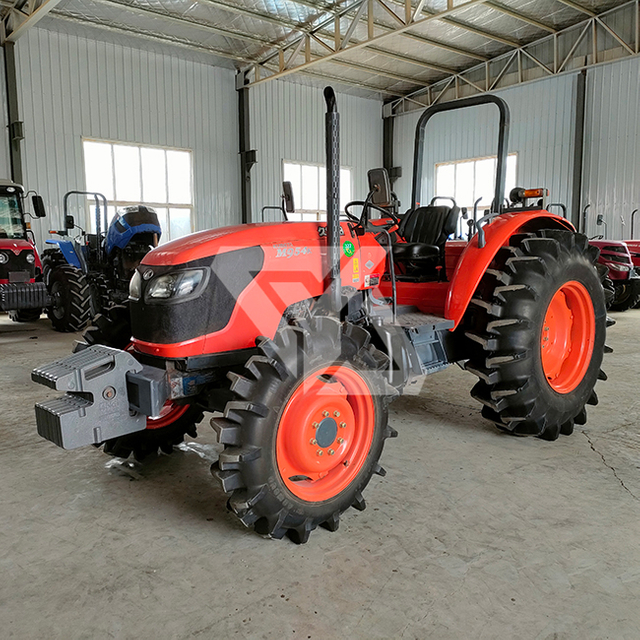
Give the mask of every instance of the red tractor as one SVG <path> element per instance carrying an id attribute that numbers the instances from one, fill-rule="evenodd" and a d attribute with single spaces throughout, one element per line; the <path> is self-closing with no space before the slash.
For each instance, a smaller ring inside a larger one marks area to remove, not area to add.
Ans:
<path id="1" fill-rule="evenodd" d="M 607 307 L 613 311 L 624 311 L 636 307 L 640 301 L 640 276 L 635 268 L 628 241 L 615 241 L 606 239 L 606 231 L 607 225 L 602 214 L 598 214 L 596 224 L 605 227 L 605 233 L 591 239 L 590 243 L 599 249 L 600 253 L 598 263 L 608 269 L 607 279 L 603 282 L 603 286 L 613 294 L 611 301 Z M 591 205 L 587 205 L 583 212 L 583 223 L 586 224 L 586 213 Z M 632 231 L 633 229 L 633 219 L 635 211 L 632 215 Z"/>
<path id="2" fill-rule="evenodd" d="M 26 214 L 23 208 L 24 192 L 21 186 L 7 180 L 0 180 L 0 311 L 8 312 L 10 319 L 16 322 L 31 322 L 39 318 L 44 307 L 49 305 L 49 297 L 42 276 L 42 265 L 36 247 L 24 218 Z M 40 196 L 34 195 L 31 200 L 35 217 L 45 217 L 44 205 Z"/>
<path id="3" fill-rule="evenodd" d="M 459 362 L 479 378 L 471 393 L 482 405 L 482 414 L 505 432 L 554 440 L 586 422 L 586 404 L 596 404 L 595 383 L 600 378 L 606 328 L 605 298 L 594 266 L 599 252 L 563 218 L 538 207 L 503 208 L 509 114 L 505 102 L 494 96 L 476 97 L 429 107 L 418 121 L 413 179 L 413 207 L 401 218 L 389 207 L 388 178 L 383 170 L 372 173 L 372 189 L 365 201 L 350 204 L 342 220 L 339 211 L 339 118 L 333 91 L 327 87 L 327 221 L 250 224 L 200 232 L 155 249 L 145 256 L 132 279 L 128 306 L 114 307 L 97 320 L 74 355 L 34 370 L 33 380 L 65 392 L 64 396 L 35 405 L 39 434 L 66 449 L 95 443 L 114 455 L 142 457 L 180 442 L 186 433 L 193 436 L 204 411 L 224 413 L 210 421 L 224 450 L 211 470 L 229 497 L 228 506 L 245 525 L 274 538 L 288 537 L 301 544 L 318 525 L 333 531 L 346 508 L 364 509 L 363 491 L 374 474 L 385 475 L 379 461 L 385 440 L 398 434 L 388 423 L 388 404 L 412 380 Z M 455 231 L 459 213 L 456 206 L 421 205 L 425 126 L 433 114 L 488 103 L 498 106 L 501 121 L 494 203 L 470 242 L 445 242 Z"/>

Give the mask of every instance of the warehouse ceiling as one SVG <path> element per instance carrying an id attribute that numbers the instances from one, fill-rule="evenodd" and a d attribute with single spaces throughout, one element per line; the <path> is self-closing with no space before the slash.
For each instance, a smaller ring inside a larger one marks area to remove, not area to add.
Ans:
<path id="1" fill-rule="evenodd" d="M 99 33 L 127 44 L 142 40 L 155 48 L 178 47 L 183 53 L 246 72 L 246 84 L 256 84 L 282 77 L 313 84 L 339 83 L 360 94 L 384 98 L 405 97 L 417 105 L 433 102 L 432 90 L 444 86 L 443 95 L 453 82 L 480 91 L 499 87 L 499 81 L 514 69 L 505 69 L 494 85 L 502 67 L 491 66 L 495 60 L 509 60 L 510 53 L 525 49 L 526 55 L 518 56 L 519 74 L 523 77 L 521 56 L 531 67 L 556 73 L 565 55 L 579 53 L 579 47 L 588 46 L 581 25 L 594 24 L 592 49 L 596 49 L 598 27 L 611 42 L 628 42 L 626 55 L 638 54 L 637 33 L 623 34 L 608 17 L 624 7 L 638 15 L 638 1 L 616 0 L 345 0 L 331 3 L 324 0 L 15 0 L 2 0 L 6 38 L 12 41 L 33 24 L 70 33 Z M 546 42 L 556 60 L 545 60 L 530 47 Z M 571 50 L 579 35 L 584 40 Z"/>

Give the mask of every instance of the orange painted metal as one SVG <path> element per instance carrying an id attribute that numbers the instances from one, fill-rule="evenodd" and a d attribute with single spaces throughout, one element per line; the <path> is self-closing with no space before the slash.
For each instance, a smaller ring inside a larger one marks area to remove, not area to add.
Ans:
<path id="1" fill-rule="evenodd" d="M 373 440 L 375 425 L 375 409 L 369 386 L 358 372 L 346 365 L 336 365 L 320 368 L 310 373 L 293 392 L 282 413 L 276 436 L 276 459 L 278 472 L 287 489 L 297 497 L 308 502 L 319 502 L 332 499 L 352 483 L 365 463 Z M 335 422 L 336 437 L 330 442 L 318 443 L 316 436 L 323 420 Z"/>
<path id="2" fill-rule="evenodd" d="M 536 229 L 547 228 L 555 228 L 575 230 L 571 223 L 561 216 L 546 211 L 534 210 L 501 214 L 484 226 L 486 244 L 482 248 L 478 246 L 478 238 L 477 234 L 473 237 L 464 250 L 456 267 L 447 296 L 444 311 L 444 317 L 455 322 L 454 328 L 460 323 L 476 289 L 491 262 L 500 248 L 508 243 L 510 237 L 525 228 L 531 229 L 534 224 Z"/>
<path id="3" fill-rule="evenodd" d="M 595 313 L 590 295 L 584 285 L 576 281 L 569 281 L 560 287 L 551 300 L 547 309 L 541 335 L 541 356 L 544 373 L 549 384 L 558 394 L 567 394 L 574 390 L 583 379 L 588 369 L 593 352 L 595 339 Z"/>

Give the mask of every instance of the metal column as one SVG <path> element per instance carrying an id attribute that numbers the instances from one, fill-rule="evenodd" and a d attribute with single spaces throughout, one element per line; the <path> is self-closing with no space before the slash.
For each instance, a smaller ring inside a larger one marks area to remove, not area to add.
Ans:
<path id="1" fill-rule="evenodd" d="M 11 177 L 14 182 L 18 184 L 23 184 L 22 156 L 21 151 L 21 141 L 23 138 L 23 123 L 19 117 L 18 91 L 15 58 L 14 42 L 5 41 L 4 46 L 5 74 L 7 95 L 7 112 L 9 125 L 8 128 L 11 170 Z"/>
<path id="2" fill-rule="evenodd" d="M 394 167 L 394 155 L 393 151 L 394 137 L 394 124 L 395 120 L 393 116 L 393 104 L 389 101 L 383 105 L 383 167 L 387 170 L 392 188 L 396 180 L 402 175 L 402 171 L 401 167 Z"/>
<path id="3" fill-rule="evenodd" d="M 238 94 L 239 124 L 239 149 L 241 165 L 241 193 L 242 223 L 244 224 L 252 222 L 251 183 L 251 169 L 256 162 L 256 151 L 251 149 L 250 140 L 250 123 L 249 90 L 248 82 L 244 73 L 240 72 L 236 75 L 236 87 Z"/>
<path id="4" fill-rule="evenodd" d="M 584 147 L 585 112 L 586 94 L 586 70 L 582 70 L 577 77 L 575 120 L 575 138 L 573 164 L 572 193 L 571 206 L 571 220 L 574 226 L 580 231 L 584 233 L 586 229 L 581 229 L 582 182 L 583 181 Z"/>

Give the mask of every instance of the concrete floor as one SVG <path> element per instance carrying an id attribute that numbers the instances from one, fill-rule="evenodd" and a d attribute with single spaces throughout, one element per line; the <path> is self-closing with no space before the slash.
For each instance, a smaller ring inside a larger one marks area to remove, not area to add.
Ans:
<path id="1" fill-rule="evenodd" d="M 488 638 L 638 638 L 640 634 L 640 437 L 638 430 L 639 394 L 640 310 L 617 315 L 608 341 L 616 351 L 605 360 L 609 381 L 598 383 L 599 407 L 590 408 L 587 427 L 554 443 L 504 436 L 479 417 L 479 407 L 468 395 L 475 378 L 455 367 L 432 377 L 392 405 L 391 423 L 401 435 L 388 443 L 382 461 L 388 472 L 386 478 L 374 477 L 366 492 L 368 510 L 344 514 L 339 532 L 316 531 L 306 546 L 266 540 L 247 530 L 225 511 L 225 498 L 208 471 L 217 449 L 206 419 L 199 440 L 128 474 L 110 464 L 109 457 L 91 448 L 67 452 L 40 438 L 35 431 L 33 403 L 49 393 L 30 382 L 31 367 L 67 354 L 76 336 L 55 334 L 44 319 L 32 325 L 15 325 L 0 317 L 0 383 L 3 390 L 0 413 L 0 637 L 21 639 L 186 638 Z"/>

